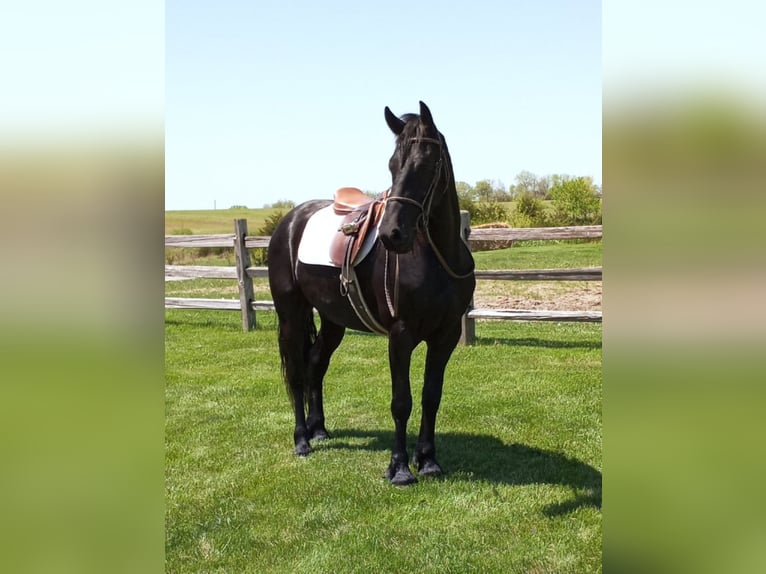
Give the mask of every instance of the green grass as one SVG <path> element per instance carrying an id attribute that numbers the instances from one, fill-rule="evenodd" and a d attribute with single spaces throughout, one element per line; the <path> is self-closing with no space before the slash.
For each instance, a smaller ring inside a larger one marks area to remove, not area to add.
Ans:
<path id="1" fill-rule="evenodd" d="M 239 299 L 237 280 L 221 279 L 191 279 L 182 281 L 165 283 L 165 294 L 169 297 L 202 298 L 209 298 L 213 299 L 222 298 Z M 272 300 L 267 279 L 257 279 L 253 280 L 255 300 Z"/>
<path id="2" fill-rule="evenodd" d="M 437 432 L 440 461 L 448 474 L 443 480 L 427 480 L 407 489 L 394 488 L 381 476 L 390 456 L 393 428 L 389 411 L 390 387 L 384 338 L 349 332 L 334 358 L 327 376 L 326 408 L 331 438 L 305 461 L 292 456 L 292 415 L 280 377 L 273 313 L 258 313 L 259 329 L 243 334 L 238 313 L 167 310 L 166 315 L 166 398 L 167 572 L 471 572 L 600 572 L 601 509 L 600 325 L 478 322 L 478 345 L 456 350 L 449 367 Z M 601 242 L 516 243 L 513 248 L 475 254 L 478 268 L 547 268 L 601 265 Z M 266 210 L 219 210 L 215 212 L 190 212 L 197 220 L 166 213 L 166 234 L 172 226 L 198 233 L 228 233 L 234 217 L 247 217 L 252 231 L 267 214 Z M 236 281 L 199 279 L 165 284 L 167 296 L 237 298 Z M 413 359 L 413 395 L 418 405 L 424 350 L 421 346 Z M 270 299 L 266 280 L 255 280 L 256 299 Z M 416 405 L 410 424 L 410 449 L 416 436 L 419 411 Z"/>
<path id="3" fill-rule="evenodd" d="M 234 229 L 233 219 L 248 219 L 248 231 L 251 235 L 255 235 L 258 229 L 262 227 L 268 217 L 273 214 L 280 211 L 287 213 L 287 209 L 263 208 L 254 209 L 234 209 L 171 211 L 165 211 L 165 235 L 173 235 L 185 231 L 191 231 L 191 234 L 218 234 L 233 233 Z"/>
<path id="4" fill-rule="evenodd" d="M 423 480 L 408 488 L 394 488 L 382 476 L 390 456 L 393 427 L 389 410 L 390 390 L 385 338 L 349 332 L 332 361 L 326 380 L 325 406 L 331 438 L 305 460 L 292 455 L 293 419 L 281 380 L 273 313 L 258 313 L 259 329 L 243 334 L 238 313 L 168 310 L 166 317 L 166 571 L 170 572 L 597 572 L 601 570 L 601 326 L 590 324 L 479 323 L 477 346 L 457 348 L 448 369 L 437 429 L 438 457 L 447 474 L 441 480 Z M 416 349 L 412 371 L 414 408 L 409 429 L 410 450 L 416 439 L 424 348 Z"/>
<path id="5" fill-rule="evenodd" d="M 533 269 L 574 268 L 598 266 L 602 266 L 602 241 L 565 240 L 548 240 L 531 242 L 517 242 L 511 248 L 479 252 L 473 254 L 478 269 Z"/>

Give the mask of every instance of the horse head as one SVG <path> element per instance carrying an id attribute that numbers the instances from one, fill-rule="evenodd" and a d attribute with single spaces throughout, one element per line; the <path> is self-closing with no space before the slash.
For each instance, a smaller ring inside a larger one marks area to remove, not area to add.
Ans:
<path id="1" fill-rule="evenodd" d="M 388 163 L 392 178 L 392 184 L 386 207 L 379 229 L 379 235 L 387 250 L 405 254 L 412 249 L 419 225 L 427 225 L 429 216 L 446 191 L 448 185 L 450 165 L 444 138 L 435 125 L 430 110 L 421 100 L 419 114 L 405 114 L 400 118 L 393 114 L 389 108 L 385 107 L 385 119 L 392 132 L 397 136 L 395 150 Z"/>

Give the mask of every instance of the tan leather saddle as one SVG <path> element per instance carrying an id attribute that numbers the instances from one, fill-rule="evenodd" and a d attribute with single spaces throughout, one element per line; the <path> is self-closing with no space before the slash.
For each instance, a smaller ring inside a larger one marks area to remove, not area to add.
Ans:
<path id="1" fill-rule="evenodd" d="M 359 189 L 351 187 L 344 187 L 337 190 L 334 195 L 333 207 L 336 214 L 345 216 L 331 244 L 331 259 L 333 263 L 341 267 L 353 263 L 370 230 L 374 229 L 382 216 L 385 205 L 385 199 L 390 191 L 385 192 L 375 199 L 370 198 Z"/>
<path id="2" fill-rule="evenodd" d="M 334 264 L 340 266 L 340 290 L 342 295 L 347 297 L 354 311 L 362 323 L 373 332 L 387 334 L 386 330 L 376 319 L 368 307 L 357 283 L 354 265 L 356 257 L 370 231 L 374 229 L 382 216 L 385 208 L 385 201 L 390 191 L 389 189 L 374 200 L 357 188 L 345 187 L 335 191 L 333 207 L 336 214 L 345 216 L 333 239 L 331 246 L 331 258 Z"/>

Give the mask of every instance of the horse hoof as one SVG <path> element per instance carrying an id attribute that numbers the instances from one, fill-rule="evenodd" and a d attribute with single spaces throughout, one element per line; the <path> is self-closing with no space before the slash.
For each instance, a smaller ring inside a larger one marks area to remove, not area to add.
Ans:
<path id="1" fill-rule="evenodd" d="M 418 469 L 418 475 L 425 477 L 438 477 L 443 475 L 443 470 L 437 462 L 432 460 L 433 461 L 427 461 L 420 465 Z"/>
<path id="2" fill-rule="evenodd" d="M 408 467 L 404 466 L 396 470 L 391 467 L 388 468 L 386 472 L 386 477 L 394 486 L 406 486 L 417 482 L 417 478 L 412 474 Z"/>
<path id="3" fill-rule="evenodd" d="M 310 447 L 307 443 L 303 443 L 295 446 L 294 454 L 300 457 L 306 457 L 312 452 Z"/>
<path id="4" fill-rule="evenodd" d="M 329 433 L 324 429 L 318 429 L 312 433 L 311 438 L 312 441 L 321 441 L 328 440 L 330 437 Z"/>

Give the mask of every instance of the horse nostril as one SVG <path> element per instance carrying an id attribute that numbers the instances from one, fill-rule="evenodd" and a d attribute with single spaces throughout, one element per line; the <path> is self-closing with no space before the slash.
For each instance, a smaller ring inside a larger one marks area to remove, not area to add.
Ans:
<path id="1" fill-rule="evenodd" d="M 403 253 L 409 250 L 408 237 L 400 228 L 395 227 L 380 235 L 382 241 L 387 250 L 399 253 Z"/>

